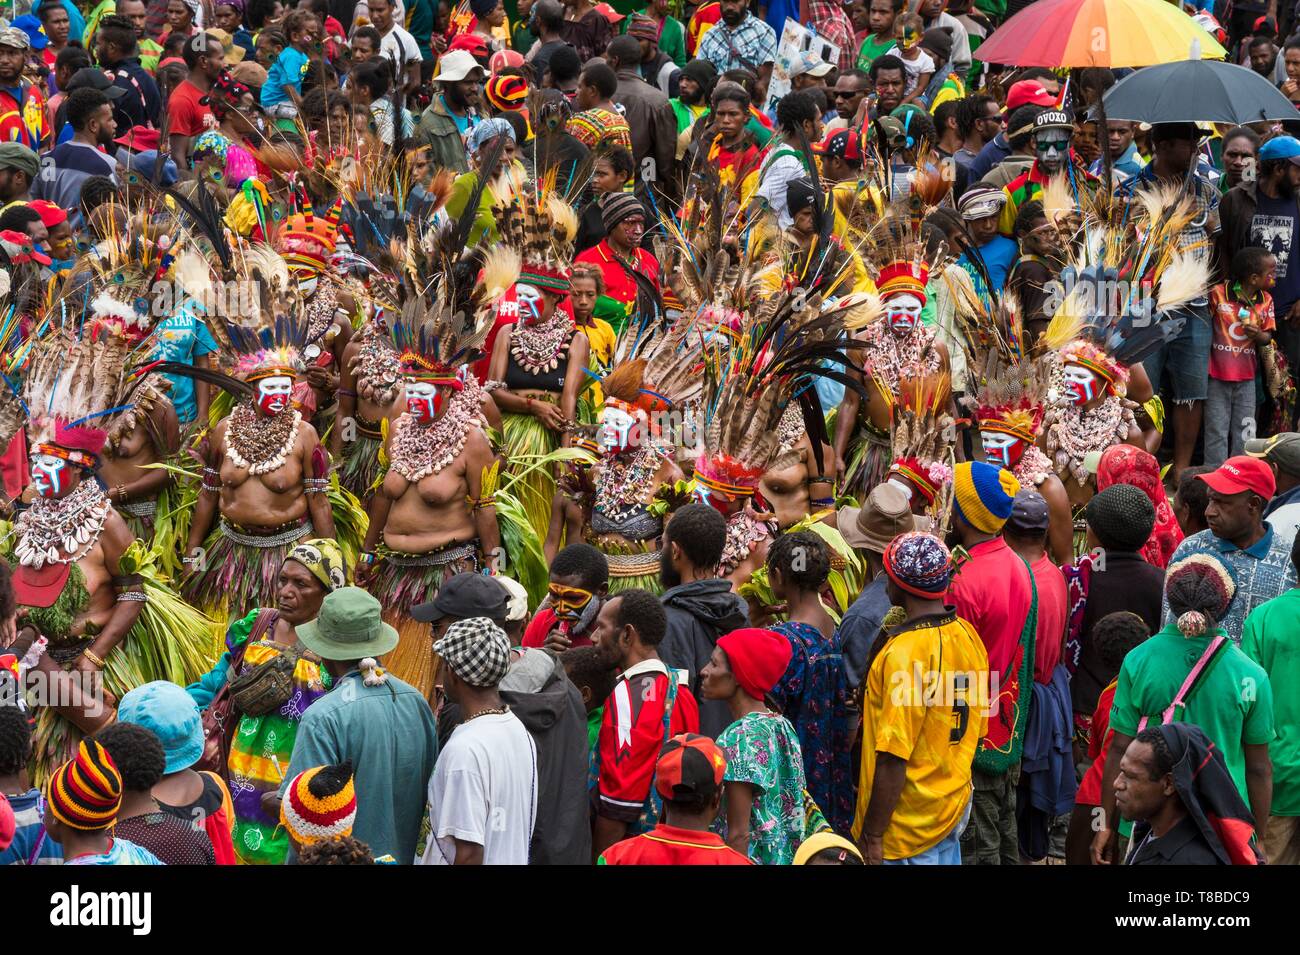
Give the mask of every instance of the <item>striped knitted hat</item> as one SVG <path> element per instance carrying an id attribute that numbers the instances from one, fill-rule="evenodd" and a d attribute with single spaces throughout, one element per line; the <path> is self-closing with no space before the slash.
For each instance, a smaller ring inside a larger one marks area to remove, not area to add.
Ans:
<path id="1" fill-rule="evenodd" d="M 603 195 L 598 203 L 600 208 L 602 221 L 607 233 L 613 230 L 619 223 L 632 216 L 638 216 L 645 217 L 645 209 L 641 202 L 634 194 L 625 192 L 613 192 Z"/>
<path id="2" fill-rule="evenodd" d="M 91 738 L 80 743 L 76 757 L 64 764 L 55 771 L 47 784 L 46 798 L 50 809 L 56 819 L 72 828 L 84 831 L 105 830 L 114 824 L 121 803 L 122 793 L 121 777 L 112 759 L 104 748 Z"/>
<path id="3" fill-rule="evenodd" d="M 340 764 L 316 767 L 300 773 L 291 780 L 281 804 L 280 821 L 299 845 L 307 845 L 326 839 L 351 835 L 357 809 L 351 760 Z"/>
<path id="4" fill-rule="evenodd" d="M 522 109 L 528 97 L 529 89 L 527 80 L 523 76 L 512 75 L 494 76 L 485 83 L 484 93 L 489 102 L 495 109 L 512 111 Z"/>
<path id="5" fill-rule="evenodd" d="M 1021 485 L 1012 473 L 985 462 L 963 462 L 954 468 L 954 508 L 960 517 L 979 531 L 994 534 L 999 533 L 1011 513 L 1015 496 Z"/>

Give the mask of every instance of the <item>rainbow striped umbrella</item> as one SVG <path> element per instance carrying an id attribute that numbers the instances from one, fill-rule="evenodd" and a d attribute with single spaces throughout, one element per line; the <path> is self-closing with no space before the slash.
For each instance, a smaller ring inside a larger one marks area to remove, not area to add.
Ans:
<path id="1" fill-rule="evenodd" d="M 1083 68 L 1088 67 L 1138 67 L 1189 59 L 1193 44 L 1198 43 L 1203 59 L 1225 59 L 1226 50 L 1184 11 L 1165 0 L 1038 0 L 1009 19 L 978 47 L 975 56 L 983 62 L 1022 66 Z"/>

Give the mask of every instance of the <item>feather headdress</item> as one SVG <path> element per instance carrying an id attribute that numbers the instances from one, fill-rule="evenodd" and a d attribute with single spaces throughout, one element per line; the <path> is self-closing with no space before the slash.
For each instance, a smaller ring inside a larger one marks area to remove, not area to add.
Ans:
<path id="1" fill-rule="evenodd" d="M 518 281 L 561 294 L 567 293 L 577 227 L 577 214 L 555 188 L 555 169 L 541 182 L 525 181 L 509 202 L 495 208 L 501 242 L 517 251 L 522 262 Z"/>

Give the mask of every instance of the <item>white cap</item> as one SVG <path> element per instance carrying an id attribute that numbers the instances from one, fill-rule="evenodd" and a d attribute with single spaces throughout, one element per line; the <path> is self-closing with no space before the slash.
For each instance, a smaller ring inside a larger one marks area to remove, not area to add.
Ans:
<path id="1" fill-rule="evenodd" d="M 498 576 L 493 579 L 507 591 L 507 601 L 506 622 L 513 622 L 522 620 L 526 617 L 528 608 L 528 594 L 524 587 L 518 582 L 511 578 L 504 576 Z"/>
<path id="2" fill-rule="evenodd" d="M 789 74 L 791 78 L 806 74 L 818 78 L 826 76 L 832 69 L 832 65 L 821 60 L 805 50 L 792 62 Z"/>
<path id="3" fill-rule="evenodd" d="M 434 82 L 453 82 L 466 79 L 476 71 L 481 75 L 486 75 L 483 69 L 469 52 L 465 50 L 453 50 L 443 55 L 439 60 L 437 73 L 434 77 Z"/>

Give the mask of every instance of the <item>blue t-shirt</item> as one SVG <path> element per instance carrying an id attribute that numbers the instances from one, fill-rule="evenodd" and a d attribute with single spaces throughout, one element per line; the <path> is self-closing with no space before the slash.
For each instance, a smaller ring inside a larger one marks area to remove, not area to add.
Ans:
<path id="1" fill-rule="evenodd" d="M 193 365 L 196 359 L 217 351 L 217 345 L 207 327 L 194 311 L 195 303 L 187 299 L 174 315 L 159 323 L 157 333 L 158 342 L 156 354 L 157 359 Z M 187 377 L 167 374 L 167 378 L 171 383 L 169 397 L 173 403 L 179 421 L 183 425 L 193 421 L 197 415 L 197 408 L 193 380 Z"/>
<path id="2" fill-rule="evenodd" d="M 992 287 L 992 291 L 1000 295 L 1005 287 L 1006 280 L 1010 270 L 1019 255 L 1018 245 L 1015 241 L 1004 236 L 996 236 L 987 243 L 979 247 L 980 255 L 984 262 Z M 974 274 L 974 269 L 966 255 L 962 255 L 957 264 Z"/>
<path id="3" fill-rule="evenodd" d="M 300 96 L 302 91 L 302 81 L 308 70 L 309 60 L 306 54 L 291 46 L 283 50 L 272 65 L 261 91 L 260 103 L 263 108 L 270 108 L 290 100 L 282 88 L 287 85 L 291 85 Z"/>

